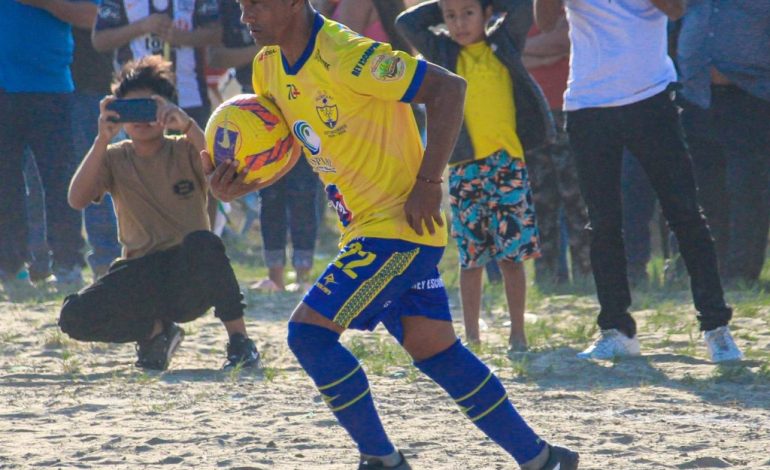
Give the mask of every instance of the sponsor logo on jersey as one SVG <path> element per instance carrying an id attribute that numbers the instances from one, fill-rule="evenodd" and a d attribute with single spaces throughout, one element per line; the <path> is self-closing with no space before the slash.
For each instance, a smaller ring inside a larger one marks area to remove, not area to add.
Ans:
<path id="1" fill-rule="evenodd" d="M 376 42 L 364 51 L 364 52 L 354 67 L 351 73 L 356 77 L 360 76 L 364 66 L 365 66 L 369 59 L 380 45 L 380 43 Z"/>
<path id="2" fill-rule="evenodd" d="M 288 91 L 287 95 L 289 100 L 293 100 L 297 99 L 300 95 L 300 93 L 296 86 L 293 84 L 287 84 L 286 86 L 288 90 Z"/>
<path id="3" fill-rule="evenodd" d="M 293 131 L 295 135 L 313 156 L 318 155 L 321 149 L 321 142 L 320 138 L 312 128 L 306 121 L 296 121 L 293 126 Z"/>
<path id="4" fill-rule="evenodd" d="M 337 213 L 339 219 L 344 228 L 346 227 L 351 223 L 353 215 L 346 204 L 343 196 L 335 184 L 330 184 L 325 187 L 327 197 L 329 204 Z"/>
<path id="5" fill-rule="evenodd" d="M 318 61 L 326 70 L 330 70 L 330 64 L 322 58 L 320 51 L 318 48 L 315 52 L 314 56 L 314 60 Z"/>

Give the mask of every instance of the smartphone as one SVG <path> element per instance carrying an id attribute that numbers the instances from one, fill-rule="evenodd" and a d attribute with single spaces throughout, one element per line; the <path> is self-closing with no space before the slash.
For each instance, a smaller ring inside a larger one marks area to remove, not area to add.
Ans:
<path id="1" fill-rule="evenodd" d="M 157 106 L 156 101 L 150 98 L 135 98 L 133 99 L 117 99 L 107 104 L 106 108 L 119 113 L 119 118 L 109 118 L 114 122 L 155 122 L 157 115 Z"/>

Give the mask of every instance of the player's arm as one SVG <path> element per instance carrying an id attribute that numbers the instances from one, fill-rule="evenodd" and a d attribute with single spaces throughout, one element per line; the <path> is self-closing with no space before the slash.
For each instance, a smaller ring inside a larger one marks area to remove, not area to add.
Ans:
<path id="1" fill-rule="evenodd" d="M 555 28 L 559 19 L 563 14 L 563 4 L 562 0 L 534 0 L 534 11 L 535 23 L 540 30 L 544 32 L 550 32 Z"/>
<path id="2" fill-rule="evenodd" d="M 464 79 L 432 63 L 427 63 L 426 73 L 422 83 L 412 101 L 425 104 L 427 117 L 427 142 L 422 163 L 414 186 L 404 207 L 409 225 L 422 236 L 424 223 L 430 234 L 435 233 L 434 222 L 443 227 L 443 220 L 441 216 L 441 200 L 443 192 L 440 182 L 445 168 L 455 145 L 462 124 L 466 83 Z"/>
<path id="3" fill-rule="evenodd" d="M 106 109 L 107 104 L 115 99 L 115 96 L 106 96 L 100 103 L 100 112 L 97 137 L 72 178 L 68 193 L 68 202 L 73 209 L 81 210 L 104 194 L 103 175 L 108 145 L 120 130 L 120 124 L 110 121 L 109 118 L 118 116 L 116 112 Z"/>
<path id="4" fill-rule="evenodd" d="M 684 15 L 686 8 L 686 0 L 651 0 L 651 3 L 665 14 L 670 20 L 675 21 L 679 19 Z"/>

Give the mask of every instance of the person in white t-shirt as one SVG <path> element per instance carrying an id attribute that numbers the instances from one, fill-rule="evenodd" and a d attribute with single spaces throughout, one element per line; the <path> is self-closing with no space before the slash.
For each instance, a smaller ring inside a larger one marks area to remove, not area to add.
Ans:
<path id="1" fill-rule="evenodd" d="M 686 0 L 535 0 L 535 17 L 540 30 L 553 29 L 564 7 L 570 27 L 571 55 L 569 80 L 564 102 L 570 144 L 577 166 L 581 189 L 588 208 L 592 232 L 591 260 L 600 306 L 598 324 L 601 329 L 600 337 L 578 356 L 587 359 L 602 359 L 641 354 L 635 322 L 628 311 L 631 303 L 622 235 L 621 172 L 623 148 L 627 148 L 640 162 L 657 194 L 669 225 L 676 235 L 692 281 L 692 294 L 711 359 L 715 362 L 741 359 L 742 355 L 727 327 L 733 311 L 725 302 L 711 234 L 696 199 L 696 188 L 689 156 L 675 103 L 676 71 L 667 53 L 666 21 L 683 16 Z"/>

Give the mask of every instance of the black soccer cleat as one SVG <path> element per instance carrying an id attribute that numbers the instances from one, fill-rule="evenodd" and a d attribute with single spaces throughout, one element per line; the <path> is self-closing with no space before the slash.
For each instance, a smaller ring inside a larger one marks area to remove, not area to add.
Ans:
<path id="1" fill-rule="evenodd" d="M 549 445 L 549 459 L 541 470 L 578 470 L 579 454 L 566 448 L 562 447 Z"/>
<path id="2" fill-rule="evenodd" d="M 412 468 L 407 461 L 403 453 L 399 451 L 399 454 L 402 460 L 395 466 L 385 466 L 381 459 L 374 457 L 366 457 L 362 456 L 357 470 L 412 470 Z"/>

